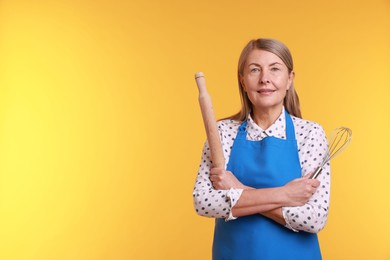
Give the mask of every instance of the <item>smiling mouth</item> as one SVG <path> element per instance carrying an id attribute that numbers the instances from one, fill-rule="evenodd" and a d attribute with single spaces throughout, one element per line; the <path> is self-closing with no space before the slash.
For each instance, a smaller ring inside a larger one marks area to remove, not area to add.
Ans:
<path id="1" fill-rule="evenodd" d="M 262 94 L 270 94 L 274 92 L 275 92 L 275 90 L 269 89 L 261 89 L 257 91 L 257 93 Z"/>

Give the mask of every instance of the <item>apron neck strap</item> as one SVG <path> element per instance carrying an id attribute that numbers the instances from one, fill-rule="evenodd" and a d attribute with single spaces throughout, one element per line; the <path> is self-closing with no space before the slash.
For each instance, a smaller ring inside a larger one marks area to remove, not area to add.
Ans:
<path id="1" fill-rule="evenodd" d="M 285 108 L 285 113 L 286 131 L 286 135 L 287 135 L 286 139 L 289 140 L 295 140 L 295 131 L 292 119 L 290 115 L 289 114 Z"/>
<path id="2" fill-rule="evenodd" d="M 285 114 L 286 130 L 286 139 L 289 140 L 295 140 L 295 131 L 292 119 L 287 110 L 285 110 Z M 239 127 L 239 131 L 237 135 L 237 138 L 240 139 L 246 139 L 247 131 L 246 133 L 247 124 L 247 120 L 245 120 Z"/>

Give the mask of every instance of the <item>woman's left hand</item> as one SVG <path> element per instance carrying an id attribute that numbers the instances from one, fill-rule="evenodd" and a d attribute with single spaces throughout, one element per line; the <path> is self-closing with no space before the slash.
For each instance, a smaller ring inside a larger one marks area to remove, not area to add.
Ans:
<path id="1" fill-rule="evenodd" d="M 232 172 L 219 168 L 212 168 L 210 172 L 210 179 L 212 183 L 214 188 L 218 190 L 227 190 L 231 188 L 238 188 L 242 189 L 249 188 L 244 185 L 236 178 Z"/>

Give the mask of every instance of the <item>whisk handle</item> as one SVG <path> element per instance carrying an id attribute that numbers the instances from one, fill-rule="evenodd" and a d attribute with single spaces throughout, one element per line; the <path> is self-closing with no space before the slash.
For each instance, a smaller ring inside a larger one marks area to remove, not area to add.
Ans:
<path id="1" fill-rule="evenodd" d="M 320 173 L 321 173 L 323 168 L 322 167 L 318 167 L 315 171 L 310 178 L 311 179 L 316 179 Z"/>

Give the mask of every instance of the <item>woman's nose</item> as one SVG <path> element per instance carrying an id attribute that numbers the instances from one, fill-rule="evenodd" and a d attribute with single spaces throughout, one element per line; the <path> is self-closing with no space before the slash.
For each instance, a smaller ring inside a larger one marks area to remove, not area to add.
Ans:
<path id="1" fill-rule="evenodd" d="M 267 72 L 263 71 L 262 71 L 260 76 L 260 80 L 259 78 L 261 84 L 266 84 L 270 83 L 269 76 Z"/>

